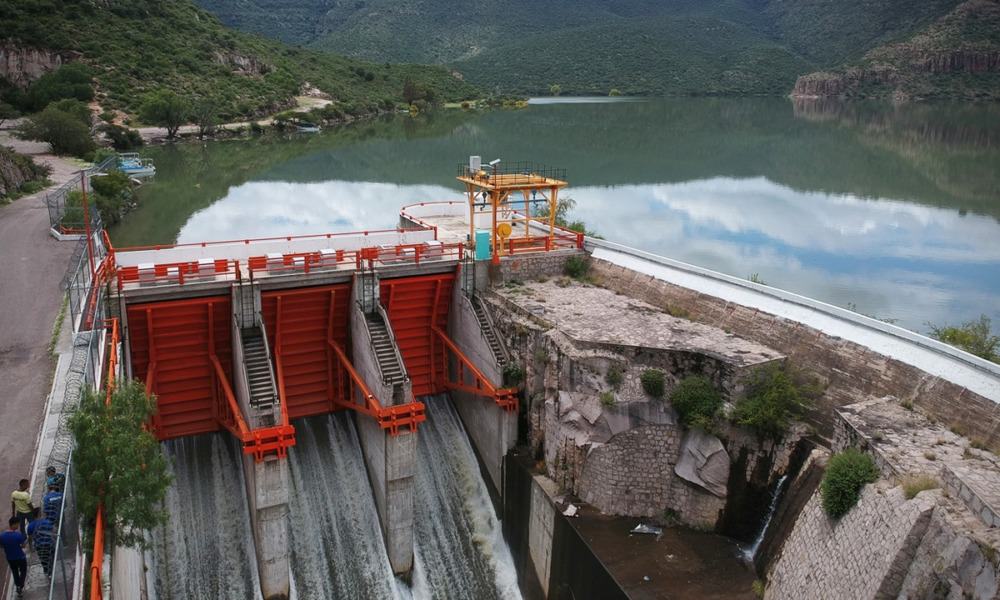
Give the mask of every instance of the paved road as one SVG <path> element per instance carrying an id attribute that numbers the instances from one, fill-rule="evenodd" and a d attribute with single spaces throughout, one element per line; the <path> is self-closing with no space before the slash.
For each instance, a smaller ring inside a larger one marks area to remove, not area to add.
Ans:
<path id="1" fill-rule="evenodd" d="M 0 208 L 0 425 L 0 509 L 8 503 L 9 492 L 15 488 L 17 480 L 28 476 L 51 382 L 53 364 L 47 350 L 53 324 L 63 300 L 59 285 L 76 242 L 58 242 L 48 234 L 48 218 L 43 192 L 22 198 Z M 57 186 L 72 178 L 77 167 L 54 156 L 39 155 L 36 160 L 50 165 L 53 169 L 50 178 Z M 6 578 L 6 561 L 0 561 L 0 582 Z"/>

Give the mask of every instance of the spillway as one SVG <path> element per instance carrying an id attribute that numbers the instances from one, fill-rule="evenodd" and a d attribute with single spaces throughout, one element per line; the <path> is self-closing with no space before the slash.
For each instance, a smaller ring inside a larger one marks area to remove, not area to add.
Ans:
<path id="1" fill-rule="evenodd" d="M 288 452 L 292 484 L 289 523 L 292 560 L 292 600 L 325 600 L 335 598 L 399 598 L 407 595 L 405 587 L 394 578 L 385 550 L 373 497 L 351 413 L 340 413 L 295 421 L 297 444 Z"/>
<path id="2" fill-rule="evenodd" d="M 475 456 L 460 420 L 446 395 L 421 399 L 427 406 L 428 420 L 421 424 L 418 434 L 418 453 L 415 500 L 415 565 L 413 579 L 413 597 L 420 598 L 490 599 L 517 599 L 521 597 L 517 584 L 517 577 L 509 549 L 503 539 L 500 524 L 496 517 Z"/>
<path id="3" fill-rule="evenodd" d="M 380 531 L 378 517 L 352 414 L 345 412 L 295 421 L 297 443 L 288 453 L 291 482 L 289 525 L 291 560 L 291 600 L 322 600 L 346 598 L 485 599 L 520 599 L 516 573 L 474 454 L 458 416 L 446 396 L 427 398 L 428 418 L 419 428 L 415 504 L 415 567 L 410 585 L 393 576 Z M 239 451 L 227 434 L 219 433 L 165 442 L 175 480 L 167 496 L 168 525 L 154 532 L 152 577 L 156 600 L 228 600 L 234 598 L 260 598 L 255 555 Z"/>
<path id="4" fill-rule="evenodd" d="M 235 598 L 260 599 L 255 553 L 249 521 L 249 513 L 239 451 L 228 433 L 216 433 L 168 441 L 163 444 L 174 479 L 164 502 L 168 515 L 167 525 L 153 532 L 151 542 L 152 567 L 149 576 L 152 580 L 149 588 L 155 600 L 229 600 Z"/>

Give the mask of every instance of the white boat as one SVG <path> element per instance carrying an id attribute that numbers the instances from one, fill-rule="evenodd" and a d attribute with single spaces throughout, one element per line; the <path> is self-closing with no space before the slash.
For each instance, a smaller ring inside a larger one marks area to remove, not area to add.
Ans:
<path id="1" fill-rule="evenodd" d="M 120 153 L 118 156 L 118 169 L 130 177 L 145 177 L 154 175 L 156 170 L 152 160 L 148 158 L 142 158 L 136 153 Z"/>
<path id="2" fill-rule="evenodd" d="M 303 121 L 299 121 L 296 126 L 298 132 L 309 133 L 317 133 L 321 131 L 320 127 L 317 125 L 309 122 Z"/>

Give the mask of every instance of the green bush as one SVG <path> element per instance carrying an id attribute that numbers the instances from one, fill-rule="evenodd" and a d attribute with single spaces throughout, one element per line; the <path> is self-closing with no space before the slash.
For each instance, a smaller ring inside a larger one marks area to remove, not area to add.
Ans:
<path id="1" fill-rule="evenodd" d="M 671 403 L 679 414 L 681 422 L 690 427 L 709 428 L 722 406 L 724 399 L 709 379 L 703 376 L 690 376 L 681 380 L 670 396 Z"/>
<path id="2" fill-rule="evenodd" d="M 826 513 L 833 518 L 840 518 L 848 512 L 855 506 L 860 496 L 861 491 L 865 484 L 871 483 L 877 480 L 879 473 L 871 457 L 853 448 L 850 448 L 831 457 L 821 484 L 822 505 Z"/>
<path id="3" fill-rule="evenodd" d="M 85 103 L 93 100 L 92 72 L 89 67 L 81 63 L 70 63 L 42 76 L 22 92 L 16 92 L 10 96 L 11 103 L 17 105 L 23 112 L 37 112 L 42 110 L 50 104 L 63 99 L 73 99 Z"/>
<path id="4" fill-rule="evenodd" d="M 780 438 L 787 430 L 793 419 L 801 415 L 821 390 L 803 374 L 781 364 L 772 364 L 753 370 L 747 382 L 746 396 L 737 402 L 733 419 L 740 425 L 752 428 L 762 437 Z"/>
<path id="5" fill-rule="evenodd" d="M 45 110 L 29 119 L 20 126 L 16 134 L 19 138 L 46 142 L 50 144 L 52 151 L 56 154 L 83 157 L 92 152 L 95 147 L 89 128 L 80 121 L 79 116 L 68 113 L 58 109 L 54 106 L 49 106 Z"/>
<path id="6" fill-rule="evenodd" d="M 120 151 L 130 151 L 142 147 L 144 142 L 139 132 L 136 130 L 111 124 L 102 124 L 98 130 L 106 135 L 111 142 L 114 149 Z"/>
<path id="7" fill-rule="evenodd" d="M 605 376 L 605 381 L 615 389 L 619 389 L 624 380 L 622 369 L 617 365 L 613 365 L 608 370 Z"/>
<path id="8" fill-rule="evenodd" d="M 523 369 L 519 364 L 513 363 L 508 363 L 503 368 L 502 375 L 505 386 L 517 386 L 524 380 L 525 374 Z"/>
<path id="9" fill-rule="evenodd" d="M 940 341 L 954 346 L 987 360 L 1000 363 L 1000 336 L 992 335 L 992 326 L 991 319 L 985 315 L 981 315 L 979 319 L 966 322 L 959 326 L 949 326 L 941 327 L 930 325 L 932 336 Z"/>
<path id="10" fill-rule="evenodd" d="M 647 394 L 656 398 L 663 398 L 665 391 L 665 376 L 662 370 L 654 369 L 648 369 L 643 371 L 640 377 L 640 381 L 643 389 Z"/>
<path id="11" fill-rule="evenodd" d="M 614 406 L 615 402 L 615 397 L 613 393 L 609 391 L 606 391 L 601 393 L 599 397 L 601 402 L 602 406 L 609 407 Z"/>
<path id="12" fill-rule="evenodd" d="M 89 128 L 92 124 L 92 115 L 88 105 L 76 99 L 68 98 L 51 103 L 49 107 L 65 112 L 75 117 L 83 124 Z"/>
<path id="13" fill-rule="evenodd" d="M 572 256 L 566 259 L 564 266 L 564 273 L 569 276 L 575 279 L 581 279 L 585 277 L 589 271 L 589 261 L 585 258 L 581 256 Z"/>
<path id="14" fill-rule="evenodd" d="M 81 515 L 95 515 L 98 504 L 103 504 L 110 539 L 123 546 L 141 546 L 145 541 L 145 532 L 167 521 L 161 504 L 171 481 L 165 457 L 156 439 L 146 426 L 155 411 L 155 400 L 147 395 L 142 381 L 121 382 L 111 396 L 111 404 L 106 404 L 104 395 L 89 391 L 81 398 L 79 406 L 70 417 L 69 426 L 75 441 L 73 464 L 77 509 Z"/>
<path id="15" fill-rule="evenodd" d="M 126 203 L 132 199 L 132 188 L 127 175 L 117 170 L 113 170 L 102 176 L 94 176 L 90 181 L 94 193 L 92 199 L 100 214 L 105 225 L 114 225 L 120 221 L 123 209 Z"/>

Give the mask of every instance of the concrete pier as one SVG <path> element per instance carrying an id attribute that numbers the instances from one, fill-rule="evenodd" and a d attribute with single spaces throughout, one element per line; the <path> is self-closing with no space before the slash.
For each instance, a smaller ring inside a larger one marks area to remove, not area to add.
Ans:
<path id="1" fill-rule="evenodd" d="M 407 577 L 413 568 L 414 525 L 414 490 L 417 443 L 417 433 L 402 431 L 394 435 L 381 428 L 376 420 L 366 415 L 357 415 L 357 428 L 367 469 L 374 494 L 387 554 L 394 573 Z M 410 380 L 394 385 L 384 382 L 373 347 L 366 319 L 360 305 L 356 301 L 351 304 L 350 320 L 353 363 L 355 369 L 374 395 L 386 406 L 409 402 L 412 395 Z M 359 298 L 359 282 L 355 281 L 354 298 Z"/>
<path id="2" fill-rule="evenodd" d="M 249 507 L 257 557 L 261 589 L 264 600 L 288 600 L 290 587 L 289 583 L 290 561 L 288 523 L 288 508 L 290 477 L 287 460 L 272 455 L 257 463 L 252 456 L 243 456 Z"/>
<path id="3" fill-rule="evenodd" d="M 505 410 L 489 399 L 464 392 L 452 391 L 451 396 L 465 428 L 480 458 L 485 465 L 495 491 L 501 492 L 503 488 L 502 469 L 504 458 L 517 441 L 517 413 Z M 448 329 L 449 336 L 473 364 L 498 388 L 502 385 L 502 369 L 484 336 L 470 300 L 459 286 L 455 286 L 449 318 Z"/>

